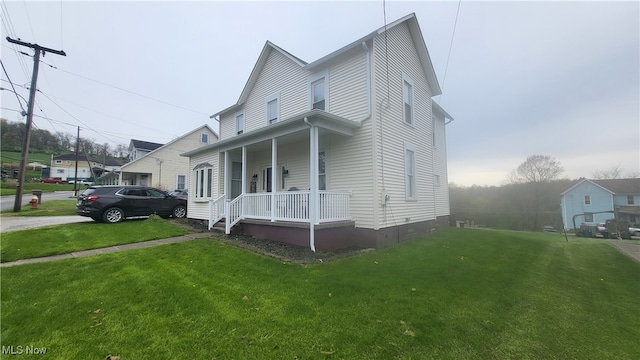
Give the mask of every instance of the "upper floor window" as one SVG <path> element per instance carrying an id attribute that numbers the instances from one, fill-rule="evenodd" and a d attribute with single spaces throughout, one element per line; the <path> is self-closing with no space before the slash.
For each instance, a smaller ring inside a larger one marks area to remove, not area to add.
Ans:
<path id="1" fill-rule="evenodd" d="M 413 81 L 407 76 L 403 73 L 403 118 L 404 122 L 412 126 L 414 122 L 414 98 Z"/>
<path id="2" fill-rule="evenodd" d="M 271 96 L 267 97 L 266 101 L 267 105 L 267 118 L 268 124 L 273 124 L 277 122 L 278 122 L 279 116 L 279 94 L 276 94 Z"/>
<path id="3" fill-rule="evenodd" d="M 235 124 L 236 134 L 239 135 L 243 134 L 245 125 L 245 116 L 244 112 L 240 112 L 235 115 Z"/>
<path id="4" fill-rule="evenodd" d="M 627 197 L 627 204 L 630 205 L 634 205 L 634 196 L 630 195 L 628 196 Z"/>
<path id="5" fill-rule="evenodd" d="M 201 136 L 201 143 L 204 144 L 208 144 L 209 142 L 209 134 L 205 133 L 202 133 Z"/>
<path id="6" fill-rule="evenodd" d="M 416 150 L 415 146 L 409 144 L 405 144 L 405 180 L 406 200 L 417 200 L 416 185 L 416 165 L 415 154 Z"/>
<path id="7" fill-rule="evenodd" d="M 433 147 L 435 148 L 437 147 L 436 138 L 436 121 L 435 117 L 432 117 L 432 139 Z"/>
<path id="8" fill-rule="evenodd" d="M 584 198 L 584 205 L 591 205 L 591 199 L 590 195 L 585 195 Z"/>
<path id="9" fill-rule="evenodd" d="M 58 164 L 62 164 L 62 160 L 55 160 L 55 163 Z"/>
<path id="10" fill-rule="evenodd" d="M 318 109 L 328 111 L 328 73 L 326 70 L 319 73 L 313 75 L 309 78 L 310 100 L 310 109 Z"/>

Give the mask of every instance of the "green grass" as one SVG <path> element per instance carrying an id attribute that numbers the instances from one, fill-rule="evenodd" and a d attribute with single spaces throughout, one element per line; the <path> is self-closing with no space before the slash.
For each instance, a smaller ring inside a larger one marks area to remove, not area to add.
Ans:
<path id="1" fill-rule="evenodd" d="M 35 264 L 2 269 L 1 333 L 3 345 L 29 345 L 47 348 L 48 359 L 99 359 L 111 354 L 127 359 L 480 359 L 636 359 L 640 357 L 639 265 L 603 241 L 583 240 L 565 242 L 563 237 L 541 234 L 460 229 L 444 229 L 430 237 L 403 243 L 395 247 L 336 261 L 303 266 L 283 263 L 214 241 L 203 240 L 43 264 Z"/>
<path id="2" fill-rule="evenodd" d="M 2 212 L 2 217 L 23 216 L 55 216 L 76 215 L 75 210 L 76 202 L 75 198 L 70 200 L 47 200 L 38 205 L 38 209 L 32 209 L 30 204 L 22 207 L 21 211 L 16 213 L 11 209 Z"/>
<path id="3" fill-rule="evenodd" d="M 184 229 L 174 225 L 162 219 L 148 219 L 146 220 L 132 220 L 115 224 L 110 224 L 90 222 L 61 225 L 11 232 L 3 233 L 0 244 L 0 262 L 8 262 L 23 259 L 62 254 L 83 250 L 94 249 L 118 245 L 179 236 L 189 233 Z"/>

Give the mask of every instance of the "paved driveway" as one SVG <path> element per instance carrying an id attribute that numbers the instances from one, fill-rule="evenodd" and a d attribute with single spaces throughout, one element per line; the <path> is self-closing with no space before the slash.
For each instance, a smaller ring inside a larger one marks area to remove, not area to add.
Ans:
<path id="1" fill-rule="evenodd" d="M 7 216 L 0 217 L 0 232 L 5 232 L 21 230 L 61 224 L 83 222 L 90 222 L 94 221 L 90 218 L 75 215 L 69 216 L 48 216 L 38 217 L 34 216 L 26 217 L 5 217 Z"/>

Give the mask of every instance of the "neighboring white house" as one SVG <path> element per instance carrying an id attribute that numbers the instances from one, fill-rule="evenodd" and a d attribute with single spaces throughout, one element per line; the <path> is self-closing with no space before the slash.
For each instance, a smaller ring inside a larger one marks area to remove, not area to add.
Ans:
<path id="1" fill-rule="evenodd" d="M 617 179 L 595 180 L 583 179 L 561 194 L 561 206 L 563 222 L 566 229 L 580 228 L 581 223 L 598 223 L 614 218 L 634 224 L 640 223 L 640 178 L 629 178 L 627 179 Z"/>
<path id="2" fill-rule="evenodd" d="M 51 166 L 49 172 L 49 177 L 59 177 L 68 180 L 74 180 L 76 177 L 76 159 L 77 161 L 77 169 L 78 179 L 95 179 L 108 173 L 119 171 L 122 161 L 109 157 L 102 158 L 98 157 L 88 156 L 82 153 L 79 154 L 71 153 L 53 157 L 52 155 Z"/>
<path id="3" fill-rule="evenodd" d="M 135 185 L 152 186 L 167 190 L 186 189 L 189 175 L 189 160 L 179 154 L 217 142 L 218 136 L 208 125 L 204 125 L 164 145 L 136 140 L 131 140 L 130 150 L 134 155 L 130 155 L 135 159 L 121 166 L 118 183 L 125 185 Z"/>
<path id="4" fill-rule="evenodd" d="M 266 43 L 236 104 L 213 115 L 220 121 L 220 141 L 183 154 L 189 158 L 190 172 L 188 218 L 209 221 L 209 227 L 224 218 L 227 233 L 239 233 L 306 246 L 322 250 L 353 246 L 380 247 L 428 233 L 438 224 L 448 224 L 450 214 L 446 152 L 446 125 L 453 118 L 431 99 L 441 92 L 415 13 L 387 25 L 373 32 L 311 63 L 306 63 L 270 42 Z"/>

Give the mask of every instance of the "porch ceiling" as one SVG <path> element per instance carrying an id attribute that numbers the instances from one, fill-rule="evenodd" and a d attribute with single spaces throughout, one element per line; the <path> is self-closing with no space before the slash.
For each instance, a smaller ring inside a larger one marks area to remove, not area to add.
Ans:
<path id="1" fill-rule="evenodd" d="M 345 136 L 353 136 L 354 130 L 361 127 L 361 123 L 349 120 L 345 118 L 325 112 L 325 111 L 315 109 L 289 118 L 272 125 L 267 126 L 236 136 L 181 154 L 183 156 L 193 156 L 207 151 L 214 150 L 224 151 L 244 146 L 251 146 L 252 150 L 261 149 L 263 146 L 268 147 L 272 145 L 266 141 L 277 137 L 281 143 L 294 142 L 302 140 L 310 136 L 307 131 L 312 124 L 320 129 L 320 134 L 333 133 Z"/>

